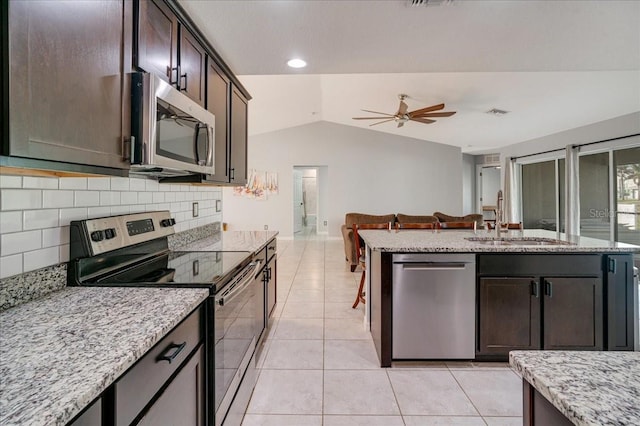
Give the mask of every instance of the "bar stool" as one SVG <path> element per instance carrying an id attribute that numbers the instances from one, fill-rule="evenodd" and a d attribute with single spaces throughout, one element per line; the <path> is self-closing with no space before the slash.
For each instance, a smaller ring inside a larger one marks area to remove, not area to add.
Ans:
<path id="1" fill-rule="evenodd" d="M 355 301 L 351 308 L 355 309 L 360 302 L 365 303 L 364 285 L 365 281 L 366 265 L 365 246 L 361 244 L 359 235 L 358 234 L 358 230 L 369 229 L 382 229 L 389 230 L 390 224 L 384 223 L 379 223 L 375 224 L 353 224 L 353 231 L 356 257 L 358 257 L 358 262 L 362 269 L 362 273 Z"/>

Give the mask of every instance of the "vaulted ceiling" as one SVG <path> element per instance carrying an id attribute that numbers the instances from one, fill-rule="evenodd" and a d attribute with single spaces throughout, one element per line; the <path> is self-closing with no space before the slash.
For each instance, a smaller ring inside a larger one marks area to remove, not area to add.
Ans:
<path id="1" fill-rule="evenodd" d="M 250 104 L 249 133 L 256 134 L 321 120 L 368 128 L 369 122 L 351 120 L 355 116 L 368 116 L 361 109 L 395 113 L 398 107 L 398 93 L 408 94 L 409 110 L 443 102 L 458 114 L 431 124 L 408 123 L 398 129 L 393 121 L 370 128 L 375 130 L 457 146 L 466 152 L 485 152 L 504 146 L 604 120 L 640 110 L 640 1 L 612 1 L 454 0 L 443 5 L 411 7 L 407 0 L 357 1 L 221 1 L 181 0 L 181 4 L 254 97 Z M 287 67 L 286 62 L 293 57 L 302 57 L 309 65 L 300 71 Z M 499 117 L 484 113 L 494 107 L 510 113 Z"/>

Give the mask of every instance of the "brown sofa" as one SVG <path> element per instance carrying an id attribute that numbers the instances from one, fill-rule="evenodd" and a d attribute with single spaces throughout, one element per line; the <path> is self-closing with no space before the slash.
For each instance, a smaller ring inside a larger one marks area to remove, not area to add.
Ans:
<path id="1" fill-rule="evenodd" d="M 359 213 L 347 213 L 345 216 L 345 224 L 342 225 L 341 229 L 344 241 L 345 258 L 347 262 L 349 262 L 352 273 L 356 268 L 358 261 L 355 252 L 355 246 L 352 228 L 353 224 L 365 224 L 382 223 L 395 222 L 395 214 L 379 215 L 371 215 Z"/>
<path id="2" fill-rule="evenodd" d="M 355 246 L 352 228 L 353 224 L 362 224 L 385 223 L 392 222 L 393 227 L 396 221 L 403 223 L 421 223 L 444 222 L 451 221 L 455 222 L 462 221 L 475 221 L 480 229 L 483 225 L 483 216 L 480 214 L 471 214 L 463 216 L 450 216 L 440 212 L 436 212 L 432 215 L 407 215 L 403 214 L 371 215 L 360 213 L 347 213 L 345 216 L 345 222 L 341 228 L 344 242 L 345 258 L 350 265 L 351 272 L 355 271 L 358 264 L 358 260 L 355 253 Z"/>

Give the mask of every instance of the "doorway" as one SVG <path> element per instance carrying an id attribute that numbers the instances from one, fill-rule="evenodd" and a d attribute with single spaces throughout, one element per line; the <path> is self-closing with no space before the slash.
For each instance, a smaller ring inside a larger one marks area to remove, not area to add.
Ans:
<path id="1" fill-rule="evenodd" d="M 326 234 L 328 224 L 323 214 L 326 197 L 323 196 L 326 185 L 327 166 L 294 166 L 293 175 L 293 228 L 295 237 L 310 236 Z"/>
<path id="2" fill-rule="evenodd" d="M 501 173 L 500 166 L 477 166 L 477 189 L 476 212 L 483 214 L 484 220 L 489 221 L 495 220 L 495 215 L 497 195 L 498 191 L 502 188 L 500 187 Z"/>

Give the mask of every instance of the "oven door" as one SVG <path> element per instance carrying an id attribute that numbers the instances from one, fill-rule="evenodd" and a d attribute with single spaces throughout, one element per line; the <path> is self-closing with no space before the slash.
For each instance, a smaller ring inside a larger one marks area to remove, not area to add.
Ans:
<path id="1" fill-rule="evenodd" d="M 261 329 L 257 324 L 256 314 L 263 302 L 262 282 L 255 279 L 255 271 L 261 267 L 259 263 L 252 263 L 238 275 L 241 279 L 235 279 L 216 294 L 214 301 L 214 366 L 215 425 L 221 425 L 224 420 L 226 425 L 233 425 L 234 421 L 230 418 L 225 421 L 227 413 L 238 411 L 238 406 L 243 404 L 242 411 L 246 408 L 247 401 L 243 403 L 240 391 L 236 394 L 241 385 L 245 390 L 248 386 L 252 390 L 256 381 L 255 364 L 253 355 Z M 232 404 L 237 408 L 231 410 Z"/>

